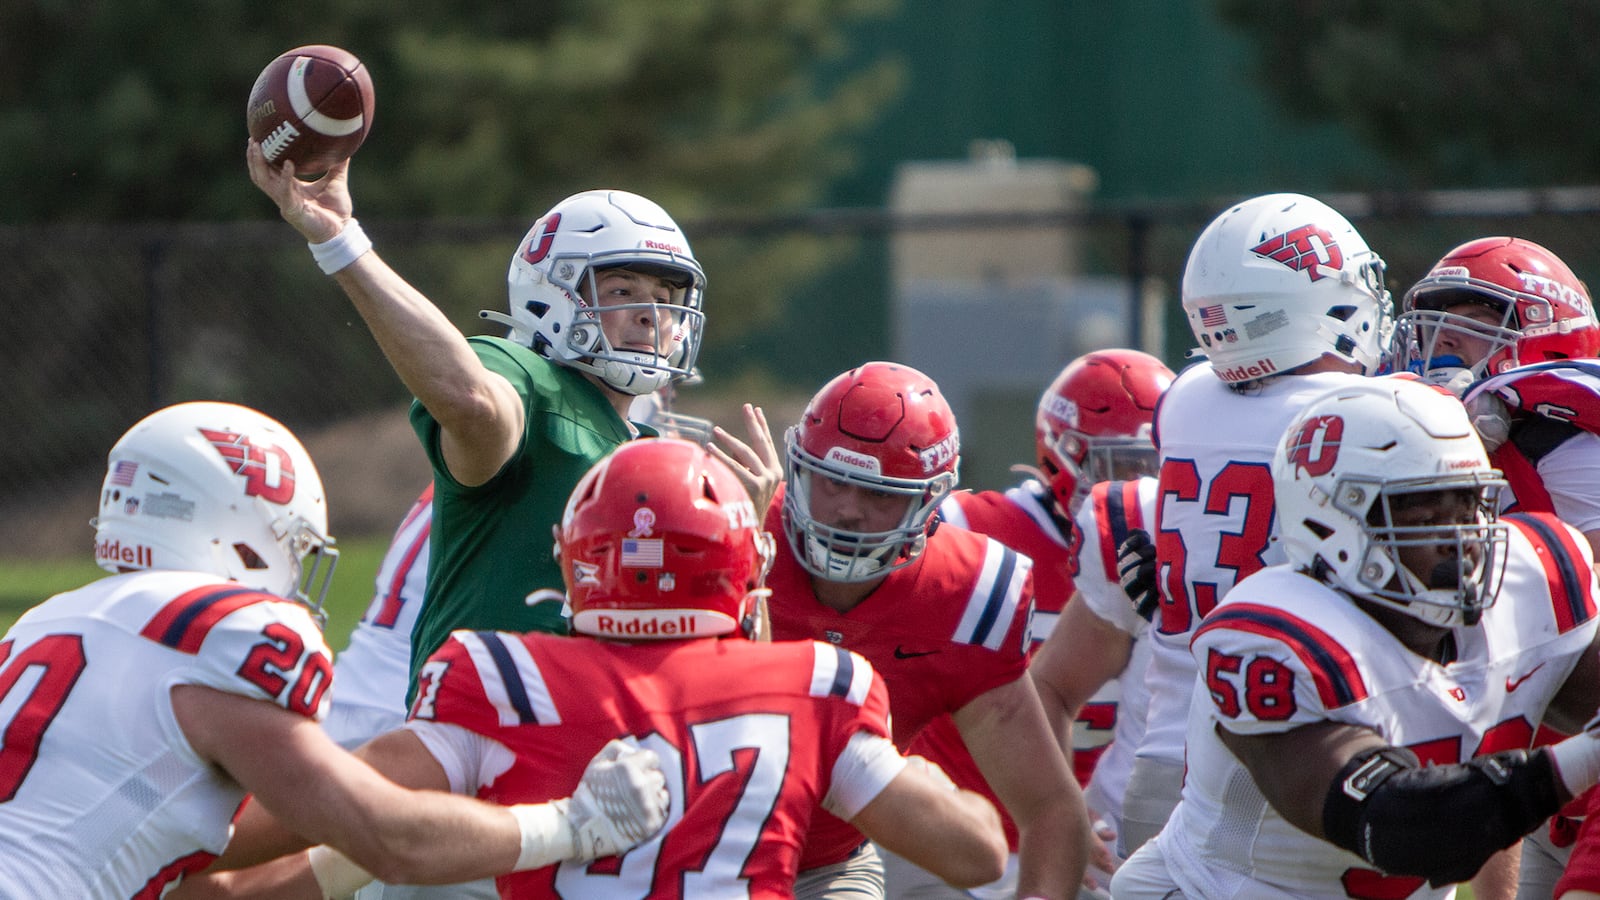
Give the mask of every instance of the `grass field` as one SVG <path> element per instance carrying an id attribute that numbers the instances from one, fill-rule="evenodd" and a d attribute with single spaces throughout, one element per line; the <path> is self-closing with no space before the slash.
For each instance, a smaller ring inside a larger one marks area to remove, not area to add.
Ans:
<path id="1" fill-rule="evenodd" d="M 55 593 L 81 586 L 106 574 L 90 560 L 47 560 L 0 558 L 0 634 L 8 629 L 22 613 Z M 359 620 L 372 596 L 376 572 L 387 544 L 387 537 L 340 542 L 340 559 L 325 605 L 328 617 L 327 640 L 336 651 L 345 647 L 349 633 Z"/>

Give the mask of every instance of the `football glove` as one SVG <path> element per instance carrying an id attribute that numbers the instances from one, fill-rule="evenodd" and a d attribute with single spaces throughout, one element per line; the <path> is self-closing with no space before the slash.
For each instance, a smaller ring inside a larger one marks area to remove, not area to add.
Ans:
<path id="1" fill-rule="evenodd" d="M 1156 549 L 1147 531 L 1134 528 L 1118 548 L 1118 568 L 1120 587 L 1129 598 L 1138 614 L 1147 621 L 1152 621 L 1158 606 Z"/>

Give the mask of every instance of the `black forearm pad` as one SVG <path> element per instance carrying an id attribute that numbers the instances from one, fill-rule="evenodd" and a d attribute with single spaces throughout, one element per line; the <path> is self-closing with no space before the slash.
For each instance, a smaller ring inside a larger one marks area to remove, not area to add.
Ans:
<path id="1" fill-rule="evenodd" d="M 1323 830 L 1329 842 L 1355 853 L 1387 874 L 1423 876 L 1437 886 L 1469 880 L 1493 854 L 1521 839 L 1560 808 L 1557 777 L 1547 751 L 1514 750 L 1476 758 L 1465 764 L 1418 767 L 1415 756 L 1401 748 L 1387 747 L 1358 754 L 1339 772 L 1324 803 Z"/>

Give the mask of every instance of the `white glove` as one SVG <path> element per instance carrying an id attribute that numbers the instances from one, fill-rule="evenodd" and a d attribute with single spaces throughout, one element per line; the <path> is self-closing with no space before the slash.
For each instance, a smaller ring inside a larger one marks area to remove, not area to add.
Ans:
<path id="1" fill-rule="evenodd" d="M 621 854 L 653 836 L 667 821 L 670 799 L 656 753 L 613 739 L 590 761 L 572 797 L 541 803 L 519 804 L 507 807 L 519 824 L 522 846 L 514 871 L 535 869 L 569 860 L 586 862 L 601 857 Z"/>
<path id="2" fill-rule="evenodd" d="M 1487 452 L 1492 453 L 1508 439 L 1511 422 L 1511 413 L 1503 399 L 1491 391 L 1484 390 L 1468 398 L 1466 404 L 1468 415 Z"/>
<path id="3" fill-rule="evenodd" d="M 655 835 L 667 821 L 670 799 L 657 754 L 613 739 L 589 763 L 567 809 L 568 822 L 573 831 L 577 859 L 587 860 L 620 854 Z"/>

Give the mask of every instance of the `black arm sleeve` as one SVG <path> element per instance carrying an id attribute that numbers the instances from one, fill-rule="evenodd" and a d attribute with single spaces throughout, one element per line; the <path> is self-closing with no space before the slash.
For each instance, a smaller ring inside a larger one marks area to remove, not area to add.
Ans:
<path id="1" fill-rule="evenodd" d="M 1556 812 L 1561 805 L 1557 776 L 1547 751 L 1513 750 L 1476 758 L 1465 764 L 1419 767 L 1415 755 L 1397 747 L 1384 747 L 1355 755 L 1331 784 L 1323 812 L 1323 830 L 1329 841 L 1364 858 L 1388 874 L 1423 876 L 1436 886 L 1469 880 L 1495 852 L 1510 846 Z"/>

